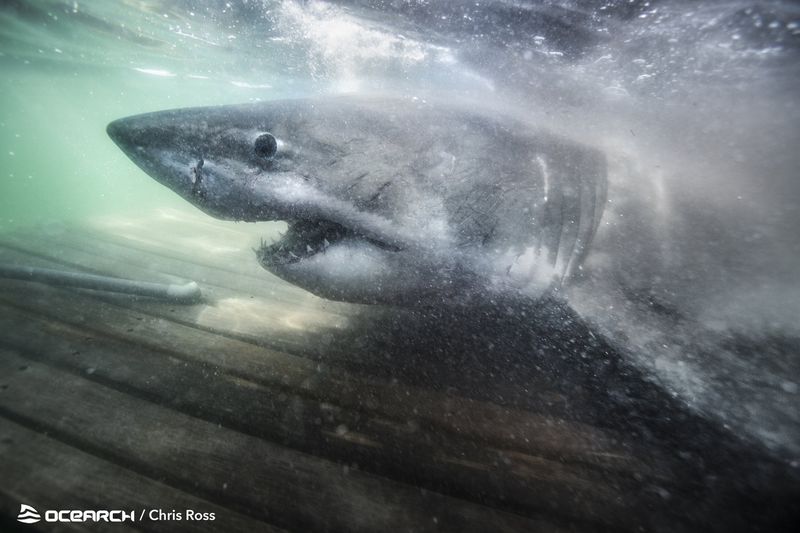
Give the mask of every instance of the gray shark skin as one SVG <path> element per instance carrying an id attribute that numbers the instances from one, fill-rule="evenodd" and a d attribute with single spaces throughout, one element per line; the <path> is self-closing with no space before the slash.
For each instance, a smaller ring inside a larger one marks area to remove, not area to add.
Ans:
<path id="1" fill-rule="evenodd" d="M 614 225 L 595 236 L 606 205 L 606 158 L 597 150 L 539 130 L 513 118 L 483 113 L 463 106 L 406 99 L 339 97 L 165 111 L 120 119 L 108 125 L 108 134 L 144 171 L 210 215 L 227 220 L 284 220 L 290 225 L 285 237 L 256 251 L 261 264 L 276 275 L 321 296 L 342 301 L 407 306 L 366 310 L 330 342 L 320 344 L 325 360 L 356 352 L 356 360 L 343 360 L 361 369 L 380 367 L 389 377 L 454 389 L 464 394 L 612 429 L 645 446 L 668 451 L 672 495 L 652 508 L 642 502 L 642 523 L 658 531 L 665 522 L 678 531 L 782 530 L 797 517 L 798 478 L 759 444 L 741 436 L 713 418 L 700 415 L 640 369 L 576 311 L 566 289 L 578 286 L 592 273 L 588 253 L 607 253 L 602 244 Z M 538 389 L 552 391 L 569 400 L 559 405 L 530 393 Z"/>
<path id="2" fill-rule="evenodd" d="M 224 220 L 253 221 L 285 220 L 290 228 L 280 240 L 257 251 L 258 260 L 268 271 L 319 296 L 340 301 L 414 306 L 442 302 L 460 302 L 506 294 L 537 298 L 553 292 L 577 273 L 602 216 L 606 190 L 605 157 L 598 151 L 538 130 L 512 118 L 481 113 L 466 108 L 411 99 L 387 99 L 342 97 L 163 111 L 113 121 L 106 131 L 125 153 L 147 173 L 208 214 Z"/>

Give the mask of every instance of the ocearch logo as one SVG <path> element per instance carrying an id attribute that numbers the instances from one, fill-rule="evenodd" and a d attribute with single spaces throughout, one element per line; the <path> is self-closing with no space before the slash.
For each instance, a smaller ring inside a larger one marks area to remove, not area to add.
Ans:
<path id="1" fill-rule="evenodd" d="M 39 522 L 42 519 L 36 509 L 30 506 L 25 504 L 21 504 L 20 511 L 18 517 L 18 521 L 27 524 L 31 524 Z"/>
<path id="2" fill-rule="evenodd" d="M 133 511 L 128 513 L 122 510 L 46 510 L 44 514 L 44 521 L 49 522 L 116 522 L 135 521 L 135 515 Z M 31 524 L 39 522 L 42 518 L 36 509 L 31 506 L 25 504 L 21 504 L 18 521 L 27 524 Z"/>

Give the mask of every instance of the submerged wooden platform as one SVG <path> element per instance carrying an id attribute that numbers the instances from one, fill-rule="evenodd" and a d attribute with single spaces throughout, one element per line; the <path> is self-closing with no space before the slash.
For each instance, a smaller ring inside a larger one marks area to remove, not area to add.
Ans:
<path id="1" fill-rule="evenodd" d="M 43 521 L 24 527 L 33 530 L 290 531 L 631 531 L 666 524 L 668 530 L 682 529 L 682 511 L 668 499 L 679 491 L 657 452 L 637 449 L 623 434 L 564 419 L 542 407 L 570 400 L 552 391 L 491 379 L 497 393 L 440 385 L 435 355 L 413 358 L 416 374 L 403 371 L 402 357 L 375 351 L 376 342 L 362 343 L 353 326 L 368 315 L 392 312 L 324 301 L 271 276 L 257 265 L 250 248 L 276 227 L 237 225 L 177 211 L 160 211 L 137 218 L 100 218 L 76 225 L 0 235 L 1 263 L 48 267 L 151 281 L 197 280 L 204 292 L 204 302 L 188 305 L 0 279 L 0 511 L 4 517 L 0 527 L 15 525 L 21 503 L 31 505 L 43 515 L 46 509 L 118 509 L 136 511 L 136 520 L 121 524 L 87 523 L 51 524 Z M 150 510 L 181 512 L 182 521 L 152 521 Z M 188 510 L 214 514 L 214 521 L 188 521 Z M 461 362 L 443 372 L 465 372 Z M 526 395 L 537 401 L 517 402 L 512 398 Z M 469 354 L 478 360 L 493 354 Z"/>

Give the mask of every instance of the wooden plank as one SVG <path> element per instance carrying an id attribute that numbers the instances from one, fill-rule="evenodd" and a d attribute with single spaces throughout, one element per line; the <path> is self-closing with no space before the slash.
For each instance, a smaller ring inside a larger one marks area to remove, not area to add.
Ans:
<path id="1" fill-rule="evenodd" d="M 278 532 L 283 530 L 240 514 L 136 473 L 6 419 L 0 417 L 0 477 L 3 481 L 0 491 L 0 498 L 7 502 L 6 508 L 16 513 L 21 502 L 32 505 L 41 513 L 48 509 L 119 509 L 129 512 L 134 511 L 134 521 L 121 523 L 90 523 L 58 524 L 54 527 L 83 531 L 169 531 L 188 530 L 200 532 L 233 531 Z M 141 511 L 150 509 L 177 510 L 184 514 L 187 509 L 204 513 L 215 513 L 214 521 L 195 521 L 188 523 L 151 521 L 146 512 L 141 522 Z M 51 530 L 55 525 L 40 523 L 40 528 Z"/>
<path id="2" fill-rule="evenodd" d="M 635 450 L 628 446 L 615 445 L 615 450 L 604 449 L 604 443 L 597 439 L 588 438 L 584 446 L 584 452 L 591 448 L 589 453 L 574 453 L 569 449 L 575 441 L 585 439 L 587 435 L 584 431 L 569 431 L 575 428 L 597 430 L 589 427 L 584 428 L 580 425 L 564 425 L 564 420 L 542 417 L 538 428 L 529 428 L 528 434 L 535 434 L 541 441 L 543 433 L 551 445 L 542 448 L 538 442 L 531 446 L 526 441 L 522 452 L 518 446 L 508 446 L 508 442 L 499 442 L 494 438 L 486 442 L 485 435 L 476 435 L 471 424 L 472 420 L 463 417 L 457 419 L 465 410 L 453 409 L 452 404 L 460 405 L 464 399 L 448 395 L 438 395 L 447 405 L 448 412 L 456 411 L 455 416 L 449 416 L 444 429 L 449 431 L 455 427 L 459 436 L 468 436 L 486 444 L 495 443 L 498 457 L 502 457 L 504 461 L 509 461 L 508 457 L 516 457 L 512 462 L 519 471 L 523 471 L 525 465 L 536 465 L 531 474 L 542 476 L 542 470 L 548 470 L 546 457 L 577 463 L 587 463 L 601 466 L 605 469 L 626 471 L 640 475 L 649 476 L 653 471 L 632 456 Z M 18 240 L 31 250 L 45 250 L 61 259 L 67 258 L 73 261 L 77 256 L 79 266 L 87 268 L 97 265 L 98 259 L 103 259 L 103 248 L 107 243 L 97 246 L 90 245 L 90 240 L 78 236 L 65 239 L 51 241 L 25 237 Z M 132 253 L 116 245 L 112 259 L 105 258 L 104 268 L 119 268 L 119 264 L 127 268 L 139 261 L 144 269 L 161 264 L 161 258 L 138 253 Z M 383 423 L 393 424 L 400 428 L 407 427 L 410 411 L 415 420 L 419 418 L 416 399 L 422 394 L 431 394 L 427 391 L 412 388 L 405 390 L 406 396 L 392 394 L 390 400 L 394 404 L 410 404 L 409 409 L 399 411 L 399 416 L 393 416 L 393 420 L 387 420 Z M 183 320 L 174 313 L 157 304 L 151 305 L 134 304 L 134 307 L 153 315 L 172 321 L 179 321 L 186 325 L 193 325 L 190 320 Z M 223 323 L 226 316 L 243 316 L 242 307 L 231 309 L 222 309 L 218 306 L 208 306 L 202 313 L 203 317 L 214 316 L 210 323 Z M 255 318 L 253 323 L 260 325 L 279 311 L 260 307 L 261 302 L 246 302 L 250 304 L 244 308 L 253 311 L 249 315 Z M 360 401 L 363 397 L 356 389 L 352 397 L 347 397 L 343 405 L 362 410 L 364 406 Z M 485 422 L 486 433 L 498 432 L 498 419 L 493 416 Z M 182 272 L 193 265 L 184 259 L 172 266 L 174 272 Z M 512 439 L 518 435 L 519 424 L 508 429 Z M 462 466 L 468 464 L 480 467 L 483 461 L 472 461 L 462 460 Z M 343 402 L 337 398 L 322 396 L 323 401 L 337 402 L 340 406 Z M 329 389 L 332 396 L 336 395 L 341 389 L 337 384 Z M 216 277 L 219 273 L 210 268 L 210 273 L 204 274 L 210 277 Z M 606 442 L 612 442 L 619 437 L 611 433 L 605 433 L 611 437 Z M 377 396 L 376 403 L 387 399 L 387 395 Z M 507 408 L 495 407 L 490 410 L 508 412 Z M 306 331 L 298 330 L 306 338 L 312 338 Z M 219 328 L 219 332 L 230 333 L 229 328 Z M 512 503 L 519 504 L 520 499 L 510 497 Z M 378 388 L 386 387 L 386 384 L 377 383 Z M 524 432 L 520 438 L 530 440 Z M 246 260 L 250 260 L 250 253 L 248 249 Z M 481 446 L 489 451 L 492 446 Z M 424 426 L 427 421 L 423 415 L 422 420 Z M 311 393 L 313 397 L 320 398 L 318 394 Z M 351 381 L 349 374 L 345 381 Z M 662 465 L 657 465 L 657 469 L 662 469 Z M 561 498 L 553 498 L 557 503 Z M 530 500 L 522 498 L 523 503 Z M 254 339 L 247 339 L 250 344 Z M 662 472 L 670 472 L 667 468 Z M 196 234 L 194 227 L 191 232 Z M 171 228 L 166 232 L 171 234 Z M 246 372 L 242 377 L 248 377 Z M 396 408 L 389 409 L 398 412 Z M 552 439 L 554 433 L 558 436 Z M 596 499 L 590 506 L 595 505 Z M 182 340 L 178 344 L 185 344 Z M 414 426 L 419 425 L 414 421 Z M 612 504 L 611 509 L 616 508 Z M 504 419 L 508 420 L 507 414 Z M 507 497 L 504 493 L 503 498 Z"/>
<path id="3" fill-rule="evenodd" d="M 342 323 L 332 322 L 329 316 L 307 308 L 298 308 L 257 298 L 246 299 L 235 295 L 208 306 L 200 313 L 181 308 L 170 309 L 169 319 L 254 343 L 325 361 L 355 372 L 381 376 L 385 379 L 400 379 L 412 384 L 421 377 L 429 388 L 442 384 L 455 388 L 460 394 L 532 411 L 543 412 L 556 417 L 573 418 L 577 412 L 586 421 L 614 419 L 606 414 L 592 414 L 600 402 L 587 398 L 584 407 L 574 408 L 582 395 L 554 389 L 554 383 L 571 366 L 535 371 L 536 364 L 544 366 L 562 355 L 556 348 L 538 357 L 542 363 L 536 363 L 535 338 L 523 346 L 512 347 L 509 353 L 484 354 L 473 350 L 488 350 L 486 341 L 479 345 L 465 343 L 463 351 L 457 348 L 459 338 L 472 334 L 475 329 L 459 330 L 459 325 L 450 319 L 451 328 L 444 330 L 429 323 L 442 320 L 425 321 L 412 312 L 371 308 L 358 316 L 342 317 Z M 493 321 L 491 326 L 474 323 L 479 329 L 478 336 L 497 335 L 491 343 L 506 347 L 514 332 L 500 333 L 505 326 Z M 28 246 L 51 251 L 62 257 L 74 257 L 76 252 L 64 248 L 62 241 L 37 244 L 36 237 L 26 239 Z M 473 363 L 451 368 L 461 378 L 454 380 L 451 373 L 437 371 L 436 359 L 455 360 L 463 355 Z M 164 316 L 164 307 L 154 303 L 140 302 L 133 306 L 150 314 Z M 127 268 L 139 258 L 135 256 L 121 255 L 109 268 Z M 419 336 L 431 339 L 430 343 L 399 348 L 398 344 Z M 574 385 L 580 385 L 593 370 L 588 368 L 581 376 L 579 372 L 573 373 Z M 92 240 L 78 234 L 75 248 L 91 247 Z M 529 356 L 512 365 L 514 350 L 525 350 Z M 110 262 L 100 245 L 95 251 L 102 261 Z M 454 335 L 453 342 L 446 340 L 437 346 L 437 340 L 448 335 Z M 509 379 L 486 379 L 487 375 L 509 375 Z M 92 266 L 93 253 L 80 264 Z M 390 340 L 390 355 L 380 337 Z M 577 352 L 586 348 L 573 347 Z M 464 321 L 474 320 L 467 316 Z"/>
<path id="4" fill-rule="evenodd" d="M 149 315 L 117 307 L 104 301 L 94 300 L 89 306 L 76 299 L 73 292 L 30 285 L 24 287 L 17 281 L 0 281 L 0 302 L 138 345 L 149 350 L 170 353 L 185 360 L 210 363 L 244 379 L 267 385 L 280 385 L 296 389 L 313 398 L 344 407 L 375 412 L 404 425 L 413 420 L 415 424 L 431 426 L 501 448 L 563 460 L 628 471 L 639 475 L 650 472 L 650 468 L 636 459 L 635 448 L 630 448 L 619 435 L 590 426 L 470 399 L 395 383 L 387 383 L 355 375 L 302 358 L 225 337 Z M 659 464 L 653 456 L 651 464 Z"/>
<path id="5" fill-rule="evenodd" d="M 564 434 L 556 431 L 558 438 L 550 439 L 553 435 L 553 425 L 563 425 L 564 421 L 550 418 L 538 420 L 539 424 L 535 431 L 519 432 L 520 424 L 509 425 L 507 434 L 514 440 L 520 440 L 527 444 L 534 442 L 533 447 L 538 453 L 547 452 L 546 448 L 539 447 L 539 441 L 543 440 L 542 435 L 553 444 L 551 450 L 556 453 L 556 457 L 582 461 L 588 460 L 595 463 L 601 463 L 606 466 L 622 463 L 622 468 L 631 463 L 629 450 L 621 449 L 616 445 L 612 451 L 606 444 L 618 440 L 618 435 L 610 434 L 608 438 L 601 438 L 596 429 L 586 426 L 576 425 L 582 432 L 572 431 L 572 440 L 583 433 L 587 438 L 582 448 L 589 453 L 579 457 L 573 457 L 570 448 L 573 443 L 565 444 Z M 187 314 L 193 318 L 198 317 L 197 321 L 203 323 L 208 322 L 226 324 L 225 317 L 248 315 L 263 326 L 269 324 L 269 318 L 277 313 L 268 308 L 258 307 L 258 303 L 237 301 L 229 303 L 234 309 L 217 306 L 206 306 L 200 311 L 174 306 L 166 306 L 155 304 L 149 306 L 145 305 L 134 304 L 133 307 L 171 321 L 177 321 L 183 324 L 190 324 L 190 320 L 180 318 L 181 313 Z M 481 437 L 487 438 L 492 429 L 497 427 L 495 423 L 498 409 L 492 409 L 490 415 L 486 420 L 486 431 L 482 432 Z M 405 403 L 409 397 L 419 398 L 421 394 L 419 390 L 412 389 L 401 392 L 406 392 L 406 399 L 393 393 L 391 400 L 395 402 L 399 400 Z M 295 330 L 295 338 L 309 339 L 314 338 L 305 327 L 301 327 L 299 331 Z M 463 428 L 465 419 L 456 419 L 448 414 L 451 424 L 455 423 L 459 424 L 459 430 Z M 649 470 L 643 465 L 637 464 L 630 469 L 641 473 Z M 267 331 L 263 331 L 261 336 L 274 337 L 276 333 L 274 329 Z M 203 328 L 225 334 L 227 328 L 223 327 L 222 331 L 210 328 Z M 447 404 L 459 403 L 459 400 L 448 399 Z M 242 345 L 233 345 L 236 351 L 241 352 Z M 210 345 L 212 350 L 217 351 L 217 346 L 205 343 L 205 347 Z M 5 249 L 3 256 L 8 258 L 9 252 Z M 34 256 L 27 261 L 38 261 Z M 84 264 L 91 264 L 91 259 L 87 259 Z M 508 443 L 501 443 L 501 446 L 508 447 Z M 464 415 L 463 411 L 452 415 Z M 247 338 L 248 343 L 252 343 L 253 339 Z M 59 250 L 55 246 L 49 250 Z M 529 447 L 520 451 L 530 451 Z M 153 335 L 158 335 L 158 331 L 154 331 Z M 284 342 L 284 346 L 293 342 Z M 19 241 L 26 241 L 22 237 Z M 293 326 L 296 319 L 292 319 Z M 242 311 L 250 311 L 248 314 Z M 376 402 L 381 400 L 377 397 Z M 99 316 L 98 322 L 102 320 Z M 472 411 L 471 406 L 467 407 Z M 508 415 L 504 419 L 508 420 Z"/>
<path id="6" fill-rule="evenodd" d="M 258 291 L 238 292 L 246 287 L 236 286 L 241 281 L 223 278 L 222 282 L 235 287 L 230 289 L 215 278 L 221 272 L 212 271 L 194 279 L 202 281 L 202 290 L 207 304 L 199 314 L 196 309 L 177 305 L 166 308 L 159 301 L 124 299 L 136 308 L 162 312 L 169 311 L 171 320 L 178 320 L 213 331 L 246 339 L 299 353 L 313 351 L 306 334 L 342 329 L 347 323 L 347 315 L 332 312 L 307 293 L 293 301 L 276 299 L 271 296 L 257 296 Z M 152 259 L 142 259 L 124 256 L 93 254 L 66 245 L 62 242 L 49 242 L 40 238 L 19 236 L 14 238 L 4 237 L 0 254 L 0 258 L 4 263 L 65 268 L 69 270 L 80 271 L 158 282 L 174 282 L 176 278 L 159 272 L 152 267 Z M 192 272 L 192 265 L 182 264 L 171 272 L 185 275 Z M 136 265 L 140 261 L 151 262 L 148 266 Z"/>
<path id="7" fill-rule="evenodd" d="M 103 306 L 98 309 L 99 313 L 92 313 L 92 308 L 79 311 L 79 316 L 86 316 L 87 311 L 95 317 L 93 327 L 108 321 L 107 327 L 115 328 L 114 335 L 123 335 L 122 328 L 125 333 L 134 333 L 153 321 L 148 321 L 138 324 L 134 331 L 129 331 L 129 327 L 119 325 L 127 322 L 126 313 L 120 311 L 114 307 Z M 176 315 L 179 315 L 180 311 L 193 316 L 200 316 L 210 313 L 220 312 L 217 306 L 206 306 L 201 309 L 193 307 L 166 306 L 162 304 L 155 304 L 151 307 L 140 308 L 138 304 L 132 304 L 133 308 L 140 309 L 144 312 L 171 322 L 176 321 L 183 325 L 187 325 L 187 320 L 176 319 Z M 58 297 L 58 293 L 53 293 L 54 301 L 49 301 L 47 295 L 33 301 L 28 297 L 24 298 L 30 303 L 39 302 L 42 308 L 60 309 L 60 313 L 65 316 L 73 314 L 74 310 L 56 307 L 59 301 L 63 301 L 68 306 L 71 302 L 71 298 Z M 263 352 L 258 350 L 253 351 L 253 347 L 249 346 L 250 340 L 245 344 L 232 342 L 228 344 L 229 350 L 240 354 L 245 353 L 256 353 L 252 360 L 261 358 Z M 149 331 L 145 331 L 139 336 L 140 342 L 145 342 L 149 339 L 158 338 L 162 329 L 167 325 L 162 321 L 156 321 L 152 326 Z M 203 346 L 208 348 L 217 354 L 222 346 L 219 345 L 220 339 L 214 336 L 202 335 L 196 339 L 204 341 Z M 580 430 L 589 430 L 589 437 L 591 441 L 591 448 L 598 450 L 604 448 L 603 443 L 609 439 L 601 439 L 599 434 L 592 433 L 593 428 L 579 425 Z M 316 363 L 292 358 L 292 361 L 303 366 L 301 373 L 302 379 L 306 379 L 311 369 L 317 367 Z M 399 391 L 400 395 L 405 392 L 407 397 L 418 398 L 424 392 L 412 388 L 405 391 Z M 563 438 L 559 446 L 559 456 L 569 455 L 570 444 L 564 445 Z M 245 368 L 244 372 L 245 376 L 259 376 L 257 369 Z M 15 259 L 15 253 L 0 249 L 1 257 Z M 174 333 L 180 331 L 185 332 L 187 337 L 193 330 L 171 326 Z M 615 456 L 624 455 L 605 450 L 606 456 L 613 462 Z M 300 335 L 306 339 L 315 338 L 301 327 Z M 269 319 L 269 314 L 258 313 L 255 318 L 265 320 Z M 561 422 L 557 420 L 541 420 L 548 425 Z M 175 349 L 180 351 L 185 341 L 181 339 Z M 32 257 L 27 260 L 37 262 L 43 260 Z M 610 439 L 617 440 L 618 435 L 610 434 Z M 240 315 L 232 310 L 228 310 L 230 315 Z M 126 308 L 131 300 L 123 299 Z M 498 413 L 493 411 L 490 416 L 494 418 Z M 519 428 L 512 426 L 508 431 L 512 431 Z M 209 350 L 201 349 L 201 355 Z M 522 434 L 521 438 L 531 439 L 527 436 Z M 166 338 L 165 342 L 169 343 L 172 339 Z M 42 263 L 44 267 L 48 265 L 47 261 Z M 393 394 L 393 401 L 399 399 Z M 172 347 L 168 344 L 161 347 Z M 268 353 L 272 356 L 276 355 L 272 352 Z M 87 315 L 85 322 L 90 319 Z M 643 470 L 637 467 L 638 472 Z M 341 382 L 336 384 L 341 387 Z M 195 324 L 189 324 L 192 328 Z M 281 354 L 284 358 L 287 354 Z M 292 382 L 291 378 L 287 383 Z M 217 311 L 211 310 L 212 307 Z"/>
<path id="8" fill-rule="evenodd" d="M 166 308 L 157 302 L 133 301 L 130 306 L 146 313 L 256 344 L 322 360 L 353 372 L 416 383 L 416 378 L 428 379 L 425 385 L 435 387 L 444 382 L 456 388 L 459 395 L 469 395 L 479 400 L 499 401 L 503 405 L 547 414 L 552 417 L 571 418 L 578 412 L 587 421 L 615 419 L 604 414 L 593 414 L 596 406 L 604 402 L 586 398 L 582 407 L 574 408 L 583 395 L 554 390 L 554 381 L 572 366 L 534 371 L 537 364 L 533 338 L 525 345 L 510 348 L 524 350 L 529 354 L 519 366 L 510 363 L 509 354 L 484 354 L 473 350 L 487 350 L 486 344 L 456 349 L 459 337 L 470 334 L 473 330 L 455 329 L 429 331 L 432 325 L 409 312 L 372 308 L 356 316 L 338 316 L 344 322 L 338 322 L 333 316 L 309 307 L 296 307 L 259 298 L 244 298 L 234 293 L 207 306 L 200 312 L 182 307 Z M 63 257 L 76 258 L 92 240 L 78 234 L 74 247 L 65 247 L 62 241 L 39 242 L 35 236 L 20 239 L 27 246 Z M 104 261 L 109 269 L 122 269 L 118 275 L 123 275 L 140 256 L 104 256 L 102 246 L 77 261 L 88 269 L 98 261 Z M 451 368 L 461 377 L 454 381 L 448 372 L 439 372 L 435 379 L 427 368 L 436 373 L 435 358 L 454 360 L 463 354 L 474 363 Z M 404 349 L 390 347 L 392 360 L 387 361 L 385 343 L 381 344 L 381 335 L 395 344 L 420 335 L 433 340 L 429 346 L 409 345 Z M 543 366 L 562 356 L 557 348 L 539 357 Z M 576 386 L 592 374 L 592 369 L 572 374 L 571 380 Z M 507 346 L 508 333 L 496 333 L 495 345 Z M 456 345 L 448 340 L 436 347 L 437 340 L 455 332 Z M 502 375 L 507 373 L 511 379 L 486 379 L 486 375 Z M 494 323 L 483 329 L 502 331 L 505 326 Z M 513 381 L 516 375 L 525 375 L 524 379 Z M 176 271 L 191 267 L 191 262 Z M 493 359 L 501 363 L 494 366 Z M 586 348 L 572 347 L 579 351 Z"/>
<path id="9" fill-rule="evenodd" d="M 26 426 L 44 429 L 56 439 L 183 490 L 259 519 L 264 519 L 283 527 L 316 530 L 372 531 L 385 529 L 389 525 L 395 529 L 423 531 L 438 529 L 473 531 L 555 531 L 557 527 L 545 521 L 533 520 L 429 492 L 422 495 L 418 489 L 377 477 L 221 427 L 130 396 L 88 380 L 21 357 L 7 350 L 0 350 L 0 371 L 5 387 L 0 390 L 0 414 Z"/>
<path id="10" fill-rule="evenodd" d="M 0 306 L 0 329 L 7 332 L 2 342 L 33 354 L 35 358 L 75 373 L 213 422 L 348 464 L 356 463 L 362 469 L 449 494 L 534 516 L 540 515 L 543 510 L 567 520 L 583 520 L 621 527 L 641 522 L 642 518 L 635 512 L 653 492 L 641 493 L 642 482 L 574 465 L 563 464 L 522 453 L 477 445 L 446 433 L 439 433 L 319 402 L 288 390 L 265 387 L 227 374 L 218 368 L 187 364 L 163 354 L 146 352 L 112 339 L 95 337 L 87 344 L 82 330 Z"/>

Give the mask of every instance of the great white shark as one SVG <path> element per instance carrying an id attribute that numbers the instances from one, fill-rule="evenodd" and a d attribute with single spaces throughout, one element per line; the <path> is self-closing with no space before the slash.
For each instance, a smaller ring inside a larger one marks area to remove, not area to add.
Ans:
<path id="1" fill-rule="evenodd" d="M 111 139 L 145 172 L 211 216 L 232 221 L 287 221 L 288 229 L 280 239 L 256 249 L 256 259 L 270 272 L 319 296 L 340 301 L 405 306 L 388 320 L 355 325 L 351 333 L 363 343 L 373 329 L 386 333 L 399 352 L 395 360 L 432 353 L 444 358 L 487 352 L 475 389 L 485 388 L 488 377 L 510 371 L 530 380 L 523 388 L 556 391 L 570 399 L 560 416 L 615 429 L 649 445 L 669 450 L 672 474 L 680 481 L 680 496 L 666 503 L 666 514 L 649 517 L 653 524 L 688 513 L 688 521 L 705 529 L 728 530 L 740 523 L 781 524 L 796 513 L 797 478 L 758 444 L 741 439 L 717 421 L 699 415 L 629 362 L 571 308 L 570 289 L 591 277 L 590 255 L 607 256 L 602 240 L 619 228 L 607 194 L 607 160 L 600 150 L 538 128 L 519 118 L 469 105 L 412 98 L 343 96 L 161 111 L 116 120 L 106 127 Z M 721 510 L 732 515 L 719 523 L 715 518 Z M 375 353 L 381 353 L 383 339 L 376 339 Z M 466 374 L 456 374 L 454 381 L 468 381 Z M 422 364 L 424 376 L 436 370 Z M 514 393 L 505 385 L 501 398 Z M 655 311 L 670 316 L 669 309 Z"/>
<path id="2" fill-rule="evenodd" d="M 577 274 L 603 215 L 606 198 L 606 164 L 602 152 L 541 130 L 512 117 L 478 111 L 469 107 L 410 98 L 334 97 L 164 111 L 115 120 L 106 128 L 111 138 L 144 171 L 208 214 L 221 219 L 241 221 L 286 221 L 289 229 L 281 239 L 258 249 L 257 258 L 268 271 L 319 296 L 348 302 L 411 305 L 465 302 L 511 294 L 537 298 L 557 292 Z"/>

